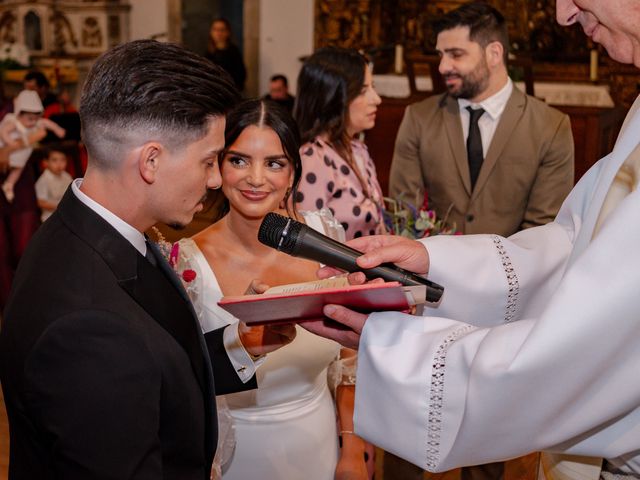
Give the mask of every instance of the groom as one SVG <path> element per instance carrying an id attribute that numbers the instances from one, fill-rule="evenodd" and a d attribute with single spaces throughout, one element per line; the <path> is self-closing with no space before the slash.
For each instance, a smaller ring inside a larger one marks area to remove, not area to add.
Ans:
<path id="1" fill-rule="evenodd" d="M 186 225 L 201 208 L 207 190 L 221 186 L 217 158 L 224 145 L 225 114 L 239 98 L 229 77 L 208 61 L 176 45 L 139 40 L 116 47 L 99 58 L 88 75 L 80 105 L 84 141 L 90 157 L 86 176 L 73 182 L 53 216 L 40 228 L 19 265 L 0 335 L 0 372 L 10 426 L 10 479 L 96 479 L 100 478 L 208 480 L 217 437 L 215 395 L 256 388 L 254 359 L 292 340 L 295 332 L 292 326 L 255 333 L 241 324 L 203 335 L 185 292 L 157 248 L 146 242 L 143 232 L 158 222 Z"/>

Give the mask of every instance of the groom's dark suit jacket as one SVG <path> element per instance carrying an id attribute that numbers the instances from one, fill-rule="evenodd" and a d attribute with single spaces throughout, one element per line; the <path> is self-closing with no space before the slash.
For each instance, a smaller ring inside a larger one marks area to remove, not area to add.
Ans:
<path id="1" fill-rule="evenodd" d="M 217 436 L 214 395 L 255 388 L 255 378 L 246 385 L 241 382 L 222 347 L 222 329 L 203 336 L 191 306 L 179 281 L 162 258 L 155 267 L 123 237 L 68 190 L 58 209 L 33 238 L 19 266 L 0 334 L 0 372 L 10 424 L 10 479 L 150 479 L 202 480 L 208 478 Z"/>

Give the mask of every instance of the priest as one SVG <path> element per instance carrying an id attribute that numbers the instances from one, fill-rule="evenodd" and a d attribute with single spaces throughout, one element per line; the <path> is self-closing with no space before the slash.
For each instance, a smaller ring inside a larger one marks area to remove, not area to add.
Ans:
<path id="1" fill-rule="evenodd" d="M 335 305 L 326 305 L 324 315 L 343 325 L 322 321 L 307 323 L 310 330 L 359 349 L 356 395 L 355 433 L 389 451 L 431 471 L 502 460 L 537 451 L 590 457 L 575 465 L 586 470 L 580 478 L 640 478 L 640 384 L 636 379 L 640 356 L 640 293 L 640 190 L 640 99 L 630 109 L 613 152 L 592 167 L 571 192 L 554 222 L 504 238 L 496 235 L 442 236 L 416 242 L 398 237 L 369 237 L 352 240 L 349 245 L 366 252 L 357 262 L 365 269 L 387 261 L 427 276 L 446 287 L 441 303 L 418 316 L 386 312 L 366 316 Z M 557 21 L 566 26 L 578 23 L 592 40 L 603 45 L 613 59 L 640 67 L 640 0 L 557 0 Z M 362 274 L 352 274 L 352 281 L 363 281 Z M 550 460 L 549 477 L 558 464 Z"/>

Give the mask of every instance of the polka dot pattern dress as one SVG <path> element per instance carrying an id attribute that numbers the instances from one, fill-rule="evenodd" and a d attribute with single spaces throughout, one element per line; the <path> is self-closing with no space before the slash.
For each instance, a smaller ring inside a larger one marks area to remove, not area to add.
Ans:
<path id="1" fill-rule="evenodd" d="M 303 173 L 296 199 L 297 210 L 314 210 L 328 208 L 344 228 L 347 240 L 363 236 L 384 233 L 381 217 L 382 192 L 377 179 L 375 165 L 370 157 L 366 146 L 361 141 L 353 140 L 351 145 L 355 163 L 369 191 L 369 198 L 366 197 L 356 174 L 343 158 L 327 143 L 318 137 L 300 148 L 302 161 Z"/>

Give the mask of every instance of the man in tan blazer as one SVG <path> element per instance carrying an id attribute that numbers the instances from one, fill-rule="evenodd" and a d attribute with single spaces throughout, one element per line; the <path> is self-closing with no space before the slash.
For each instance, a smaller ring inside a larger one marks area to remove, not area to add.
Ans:
<path id="1" fill-rule="evenodd" d="M 431 97 L 407 108 L 397 136 L 390 175 L 390 195 L 411 201 L 427 191 L 429 207 L 463 233 L 493 233 L 508 236 L 522 229 L 547 223 L 553 219 L 573 184 L 574 145 L 568 116 L 538 100 L 521 92 L 509 79 L 506 66 L 508 43 L 506 24 L 502 15 L 490 6 L 470 3 L 446 14 L 436 25 L 438 51 L 441 55 L 440 72 L 444 77 L 448 90 L 444 95 Z M 482 145 L 479 170 L 473 183 L 468 158 L 472 110 L 484 108 L 477 123 Z"/>
<path id="2" fill-rule="evenodd" d="M 504 17 L 493 7 L 479 3 L 468 3 L 444 15 L 434 25 L 437 36 L 436 48 L 441 56 L 439 71 L 443 75 L 447 88 L 446 94 L 430 97 L 407 108 L 396 139 L 389 186 L 391 196 L 412 201 L 426 192 L 430 209 L 434 209 L 438 216 L 464 234 L 491 233 L 508 236 L 522 229 L 545 224 L 553 220 L 566 196 L 572 190 L 574 171 L 574 145 L 568 116 L 519 90 L 508 77 L 507 66 L 509 41 Z M 503 478 L 504 463 L 462 468 L 461 480 L 498 480 Z M 402 472 L 403 478 L 422 478 L 419 470 L 402 464 L 390 456 L 388 463 Z M 475 135 L 472 117 L 477 116 Z M 478 162 L 473 166 L 473 148 Z"/>

